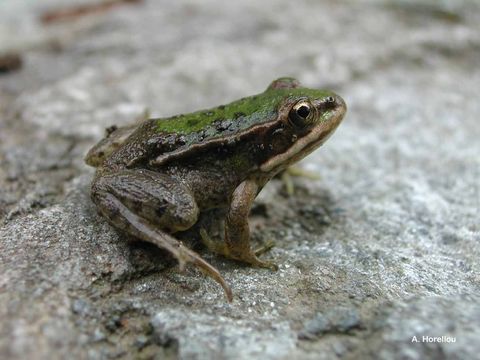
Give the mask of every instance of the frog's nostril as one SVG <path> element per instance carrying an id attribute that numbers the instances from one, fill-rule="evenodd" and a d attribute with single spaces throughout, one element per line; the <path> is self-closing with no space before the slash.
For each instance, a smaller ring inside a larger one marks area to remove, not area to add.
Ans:
<path id="1" fill-rule="evenodd" d="M 321 113 L 327 111 L 332 111 L 332 110 L 341 112 L 345 112 L 346 108 L 346 106 L 344 100 L 339 96 L 335 94 L 333 94 L 322 99 L 318 105 L 317 104 L 317 108 Z"/>
<path id="2" fill-rule="evenodd" d="M 319 109 L 322 111 L 332 110 L 336 108 L 338 108 L 337 107 L 339 103 L 337 99 L 337 96 L 332 95 L 322 99 L 322 100 L 319 104 Z"/>

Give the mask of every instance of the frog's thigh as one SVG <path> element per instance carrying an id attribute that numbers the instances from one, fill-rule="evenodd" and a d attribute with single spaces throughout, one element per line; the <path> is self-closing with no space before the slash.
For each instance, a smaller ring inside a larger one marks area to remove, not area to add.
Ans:
<path id="1" fill-rule="evenodd" d="M 113 196 L 132 212 L 159 228 L 170 232 L 183 231 L 194 225 L 198 219 L 199 211 L 194 198 L 189 189 L 177 182 L 167 175 L 147 170 L 125 170 L 118 173 L 98 177 L 92 187 L 92 195 L 99 208 L 108 211 L 105 207 L 106 204 L 99 204 L 107 193 Z M 105 214 L 116 226 L 121 227 L 120 220 L 115 219 L 115 214 Z"/>

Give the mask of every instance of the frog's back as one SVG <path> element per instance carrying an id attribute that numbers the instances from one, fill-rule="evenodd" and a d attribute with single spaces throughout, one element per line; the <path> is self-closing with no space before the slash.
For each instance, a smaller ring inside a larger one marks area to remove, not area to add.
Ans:
<path id="1" fill-rule="evenodd" d="M 279 97 L 269 96 L 264 93 L 243 98 L 226 105 L 222 105 L 215 108 L 199 111 L 184 115 L 180 115 L 165 119 L 157 119 L 157 129 L 161 132 L 181 134 L 185 140 L 187 145 L 199 142 L 207 141 L 213 138 L 221 136 L 227 136 L 233 133 L 238 133 L 254 125 L 272 120 L 275 116 L 277 106 L 279 101 Z"/>
<path id="2" fill-rule="evenodd" d="M 179 158 L 194 151 L 200 151 L 206 148 L 220 144 L 227 145 L 233 139 L 237 139 L 254 126 L 261 126 L 276 119 L 278 98 L 266 98 L 261 94 L 238 100 L 232 103 L 214 108 L 168 118 L 159 118 L 150 119 L 141 124 L 128 138 L 122 146 L 111 154 L 104 165 L 109 166 L 131 167 L 137 165 L 153 164 L 158 166 L 168 161 Z"/>
<path id="3" fill-rule="evenodd" d="M 286 98 L 303 96 L 307 95 L 311 90 L 299 87 L 295 79 L 283 78 L 273 82 L 265 92 L 252 96 L 243 98 L 226 105 L 168 118 L 149 119 L 144 122 L 127 138 L 125 142 L 104 161 L 103 167 L 159 166 L 167 162 L 181 158 L 195 152 L 218 146 L 225 147 L 234 146 L 235 142 L 249 136 L 255 136 L 255 129 L 267 127 L 277 119 L 280 106 Z"/>

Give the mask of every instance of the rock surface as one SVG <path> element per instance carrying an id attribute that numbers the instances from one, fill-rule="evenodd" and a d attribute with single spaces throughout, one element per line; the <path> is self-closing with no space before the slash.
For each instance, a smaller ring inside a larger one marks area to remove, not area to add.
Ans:
<path id="1" fill-rule="evenodd" d="M 476 1 L 245 1 L 239 2 L 147 1 L 46 26 L 37 21 L 42 12 L 62 5 L 92 1 L 42 1 L 41 7 L 33 2 L 9 0 L 0 4 L 0 53 L 19 53 L 23 68 L 0 76 L 0 357 L 39 359 L 69 358 L 298 359 L 374 358 L 391 359 L 474 359 L 480 351 L 479 265 L 480 251 L 480 134 L 478 93 L 480 81 L 480 7 Z M 164 116 L 216 105 L 263 90 L 272 79 L 285 75 L 298 77 L 306 86 L 331 88 L 343 96 L 350 108 L 346 119 L 329 142 L 302 164 L 307 170 L 320 173 L 320 180 L 296 179 L 296 196 L 288 197 L 279 182 L 273 180 L 260 196 L 253 214 L 256 241 L 275 239 L 276 247 L 266 255 L 281 265 L 278 273 L 248 268 L 202 252 L 225 276 L 236 294 L 233 304 L 226 303 L 221 288 L 193 268 L 182 274 L 163 252 L 148 244 L 131 243 L 114 231 L 97 215 L 88 193 L 93 170 L 83 164 L 83 155 L 111 123 L 126 124 L 149 108 L 153 116 Z M 422 342 L 423 336 L 455 338 L 455 342 Z"/>

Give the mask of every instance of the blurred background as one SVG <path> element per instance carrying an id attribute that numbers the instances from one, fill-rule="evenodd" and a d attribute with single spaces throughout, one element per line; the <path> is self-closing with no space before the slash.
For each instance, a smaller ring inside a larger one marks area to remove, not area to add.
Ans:
<path id="1" fill-rule="evenodd" d="M 0 354 L 10 358 L 49 358 L 50 354 L 87 358 L 125 357 L 206 358 L 385 358 L 475 358 L 479 351 L 479 290 L 480 126 L 480 2 L 472 0 L 244 1 L 62 0 L 0 0 L 0 318 Z M 218 105 L 263 91 L 272 80 L 281 76 L 297 77 L 306 87 L 332 89 L 343 97 L 348 105 L 347 117 L 326 145 L 303 161 L 302 166 L 320 176 L 320 180 L 296 179 L 296 196 L 286 197 L 279 182 L 267 187 L 258 200 L 258 240 L 275 238 L 277 245 L 270 254 L 281 266 L 277 274 L 242 267 L 205 254 L 225 275 L 238 297 L 232 306 L 226 304 L 218 287 L 193 269 L 182 275 L 161 265 L 153 249 L 127 245 L 97 216 L 89 198 L 89 184 L 94 171 L 82 163 L 85 152 L 102 137 L 106 126 L 127 124 L 147 111 L 159 118 Z M 457 341 L 411 343 L 412 336 L 449 336 Z"/>

